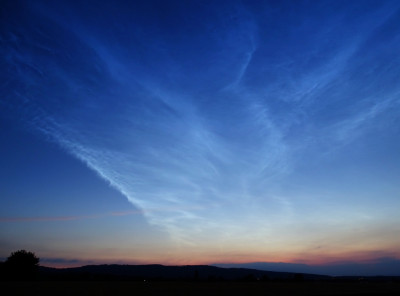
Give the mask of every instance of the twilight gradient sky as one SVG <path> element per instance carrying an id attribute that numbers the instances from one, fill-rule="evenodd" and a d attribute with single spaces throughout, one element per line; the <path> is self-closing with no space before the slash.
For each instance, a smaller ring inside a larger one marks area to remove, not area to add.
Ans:
<path id="1" fill-rule="evenodd" d="M 11 251 L 23 248 L 34 251 L 47 266 L 81 265 L 87 263 L 142 263 L 191 264 L 269 262 L 320 264 L 400 262 L 400 1 L 103 1 L 12 1 L 0 2 L 0 257 L 7 257 Z"/>

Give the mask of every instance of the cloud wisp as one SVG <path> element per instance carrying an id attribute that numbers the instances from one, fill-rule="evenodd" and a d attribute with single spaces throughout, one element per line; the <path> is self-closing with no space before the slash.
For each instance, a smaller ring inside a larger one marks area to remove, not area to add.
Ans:
<path id="1" fill-rule="evenodd" d="M 369 132 L 367 122 L 388 114 L 393 117 L 398 115 L 399 87 L 390 85 L 385 92 L 381 87 L 388 78 L 394 80 L 393 68 L 400 60 L 394 56 L 389 68 L 383 58 L 389 49 L 376 47 L 373 54 L 366 44 L 392 21 L 392 15 L 383 13 L 386 17 L 377 19 L 373 12 L 362 14 L 365 25 L 360 28 L 345 17 L 347 12 L 340 11 L 316 29 L 311 17 L 304 14 L 300 28 L 280 22 L 280 16 L 275 16 L 269 25 L 286 34 L 281 36 L 263 23 L 262 9 L 256 14 L 254 8 L 239 4 L 227 10 L 217 6 L 175 5 L 169 14 L 149 10 L 146 6 L 127 12 L 122 4 L 111 9 L 118 9 L 119 18 L 112 14 L 96 19 L 97 11 L 105 7 L 94 7 L 92 13 L 78 10 L 71 4 L 64 3 L 58 8 L 39 3 L 28 5 L 24 13 L 17 9 L 4 21 L 8 24 L 2 32 L 2 64 L 7 65 L 1 88 L 2 95 L 1 104 L 12 110 L 32 129 L 40 132 L 82 161 L 137 206 L 149 222 L 165 229 L 175 238 L 184 243 L 191 243 L 207 233 L 217 232 L 221 240 L 241 235 L 258 224 L 269 224 L 267 233 L 283 220 L 288 221 L 303 213 L 296 211 L 296 197 L 282 194 L 297 169 L 306 163 L 310 153 L 317 158 L 330 153 L 334 156 L 346 152 L 343 143 L 351 144 L 357 134 Z M 379 77 L 368 85 L 363 84 L 371 79 L 368 75 L 357 77 L 372 62 L 377 63 L 375 74 Z M 22 221 L 51 220 L 73 220 L 87 217 L 31 217 Z M 395 32 L 388 31 L 383 37 L 397 45 Z M 345 33 L 347 29 L 357 37 L 352 41 Z M 26 22 L 17 23 L 26 13 L 30 16 Z M 299 34 L 304 36 L 303 45 L 299 46 Z M 16 222 L 19 218 L 4 218 Z M 338 17 L 344 22 L 336 23 Z"/>

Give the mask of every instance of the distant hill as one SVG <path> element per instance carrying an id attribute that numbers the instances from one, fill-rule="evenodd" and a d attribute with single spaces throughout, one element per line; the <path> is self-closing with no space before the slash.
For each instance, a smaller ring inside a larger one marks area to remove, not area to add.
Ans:
<path id="1" fill-rule="evenodd" d="M 372 262 L 356 263 L 346 262 L 339 264 L 309 265 L 305 264 L 266 262 L 240 263 L 216 263 L 211 265 L 226 268 L 245 268 L 270 271 L 283 272 L 314 274 L 320 274 L 332 276 L 345 276 L 368 277 L 375 277 L 379 276 L 388 277 L 394 277 L 396 278 L 400 276 L 400 260 L 393 258 L 381 258 Z"/>
<path id="2" fill-rule="evenodd" d="M 309 274 L 300 274 L 284 272 L 275 272 L 244 268 L 225 268 L 203 265 L 175 266 L 153 265 L 89 265 L 80 267 L 59 269 L 44 267 L 40 267 L 40 278 L 59 280 L 236 280 L 241 281 L 274 280 L 327 280 L 332 278 L 328 276 Z"/>

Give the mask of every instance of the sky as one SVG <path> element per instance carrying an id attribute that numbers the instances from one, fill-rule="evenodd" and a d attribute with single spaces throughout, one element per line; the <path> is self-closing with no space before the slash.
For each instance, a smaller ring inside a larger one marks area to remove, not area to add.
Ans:
<path id="1" fill-rule="evenodd" d="M 0 10 L 0 258 L 7 258 L 12 251 L 26 249 L 35 252 L 43 265 L 60 267 L 107 263 L 148 264 L 236 264 L 263 262 L 313 266 L 337 266 L 324 273 L 352 274 L 348 264 L 368 264 L 371 274 L 400 274 L 400 3 L 395 1 L 49 1 L 1 1 Z"/>

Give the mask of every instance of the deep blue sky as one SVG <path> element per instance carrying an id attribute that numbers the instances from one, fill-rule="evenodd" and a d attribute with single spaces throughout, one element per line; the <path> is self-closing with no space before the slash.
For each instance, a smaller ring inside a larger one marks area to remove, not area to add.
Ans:
<path id="1" fill-rule="evenodd" d="M 0 29 L 0 258 L 19 248 L 30 248 L 51 265 L 90 262 L 164 263 L 169 264 L 275 262 L 318 264 L 359 263 L 398 264 L 400 244 L 400 181 L 400 2 L 393 1 L 83 1 L 1 1 Z M 387 274 L 397 273 L 389 267 Z"/>

